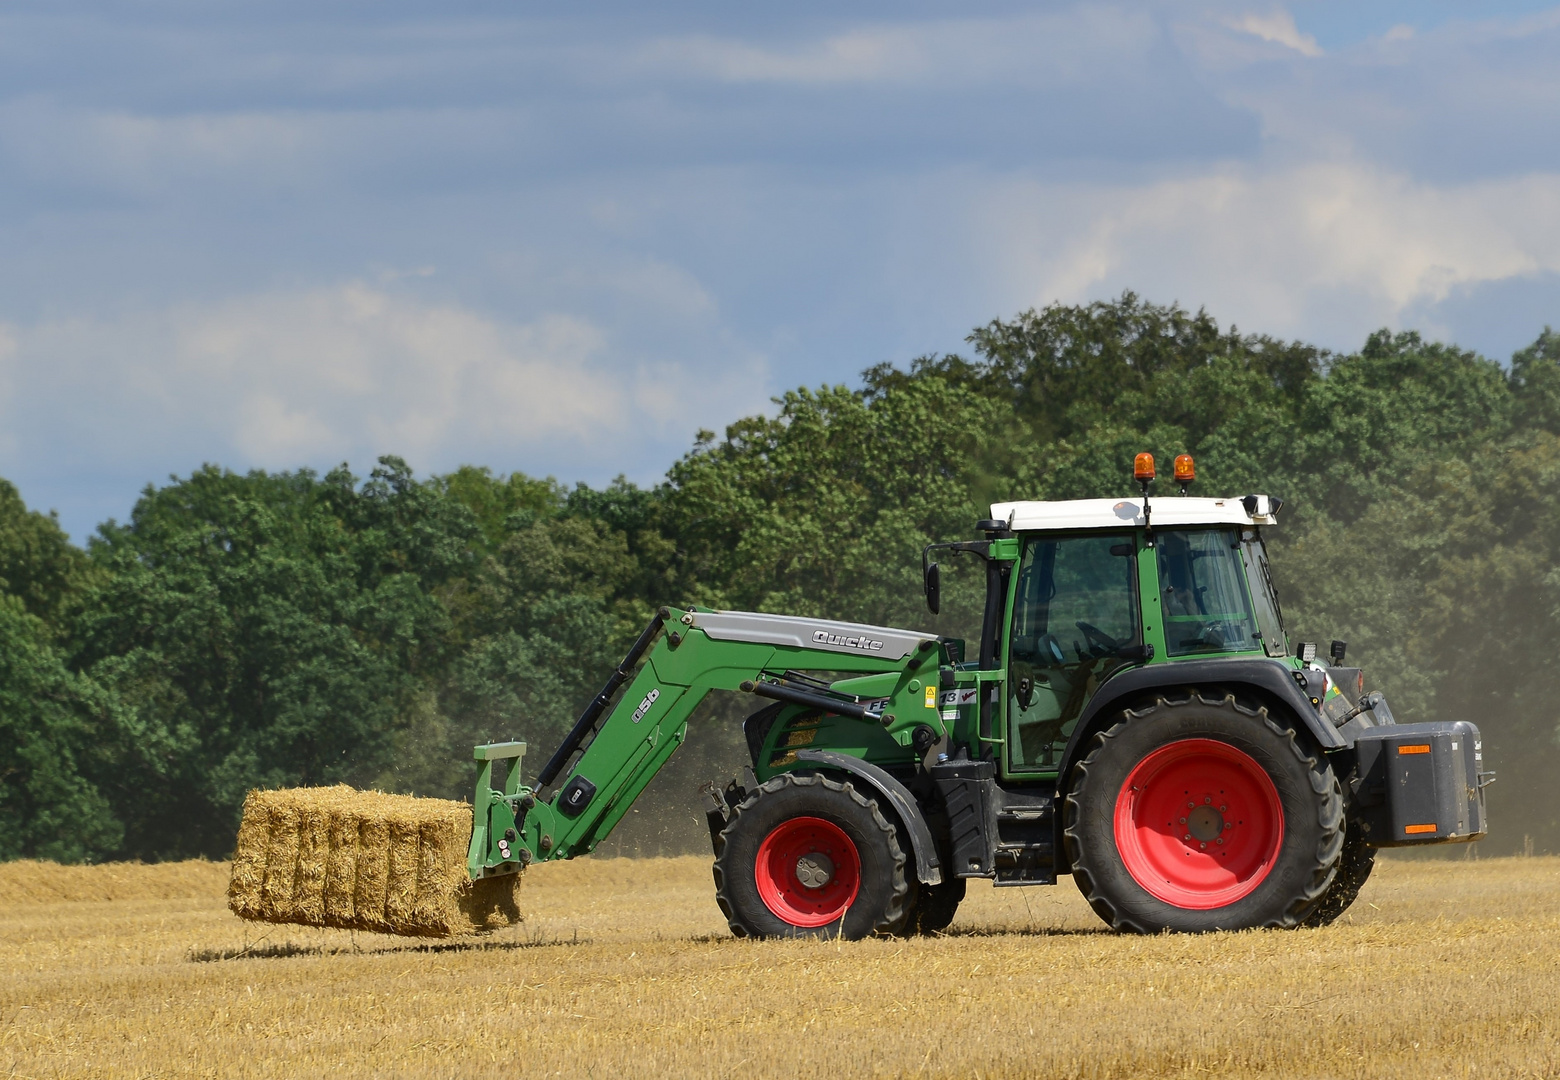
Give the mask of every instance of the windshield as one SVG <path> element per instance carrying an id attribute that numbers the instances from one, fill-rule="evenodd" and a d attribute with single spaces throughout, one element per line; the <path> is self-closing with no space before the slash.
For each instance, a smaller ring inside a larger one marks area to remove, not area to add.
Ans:
<path id="1" fill-rule="evenodd" d="M 1264 542 L 1257 529 L 1245 529 L 1242 535 L 1242 553 L 1245 565 L 1247 581 L 1252 598 L 1264 648 L 1269 656 L 1280 657 L 1288 655 L 1287 638 L 1280 606 L 1270 569 Z"/>
<path id="2" fill-rule="evenodd" d="M 1263 640 L 1249 598 L 1239 533 L 1232 528 L 1157 533 L 1156 542 L 1167 651 L 1170 656 L 1256 650 Z"/>

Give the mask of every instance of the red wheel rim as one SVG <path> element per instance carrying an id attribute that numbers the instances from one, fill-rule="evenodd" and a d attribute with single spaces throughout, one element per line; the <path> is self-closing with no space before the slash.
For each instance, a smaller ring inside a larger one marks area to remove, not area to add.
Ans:
<path id="1" fill-rule="evenodd" d="M 858 893 L 860 885 L 860 859 L 856 847 L 844 831 L 829 821 L 814 817 L 797 817 L 781 823 L 763 840 L 756 855 L 755 878 L 760 897 L 774 915 L 795 927 L 821 927 L 842 918 Z"/>
<path id="2" fill-rule="evenodd" d="M 1276 863 L 1284 834 L 1283 807 L 1270 776 L 1253 758 L 1232 745 L 1209 739 L 1185 739 L 1166 745 L 1143 758 L 1129 774 L 1117 798 L 1114 819 L 1116 844 L 1126 869 L 1140 886 L 1161 901 L 1186 909 L 1206 910 L 1226 906 L 1250 894 L 1264 881 Z"/>

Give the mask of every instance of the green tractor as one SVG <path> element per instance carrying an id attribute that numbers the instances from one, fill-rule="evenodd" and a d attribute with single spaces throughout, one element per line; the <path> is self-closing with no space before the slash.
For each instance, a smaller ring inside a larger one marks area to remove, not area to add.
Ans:
<path id="1" fill-rule="evenodd" d="M 931 545 L 922 559 L 928 606 L 939 611 L 942 557 L 983 562 L 987 592 L 979 645 L 908 630 L 750 612 L 661 609 L 529 787 L 520 783 L 521 743 L 482 746 L 468 869 L 476 880 L 590 852 L 610 831 L 685 738 L 689 714 L 712 689 L 739 690 L 765 700 L 742 725 L 752 765 L 722 789 L 705 786 L 717 901 L 736 936 L 862 936 L 940 931 L 951 923 L 970 877 L 1005 886 L 1046 885 L 1069 873 L 1095 911 L 1114 929 L 1143 933 L 1328 924 L 1350 905 L 1371 871 L 1375 848 L 1473 841 L 1485 835 L 1484 772 L 1478 728 L 1468 721 L 1399 724 L 1335 641 L 1324 664 L 1311 643 L 1290 645 L 1261 534 L 1276 523 L 1280 499 L 1185 497 L 1194 466 L 1184 454 L 1175 464 L 1182 497 L 1149 501 L 1153 458 L 1138 456 L 1142 498 L 996 504 L 976 540 Z"/>

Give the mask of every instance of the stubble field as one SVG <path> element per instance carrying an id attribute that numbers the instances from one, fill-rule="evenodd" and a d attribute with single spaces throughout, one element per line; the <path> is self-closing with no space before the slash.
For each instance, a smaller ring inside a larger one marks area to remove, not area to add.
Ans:
<path id="1" fill-rule="evenodd" d="M 1133 938 L 1106 933 L 1072 887 L 999 890 L 977 883 L 947 936 L 905 941 L 746 942 L 731 939 L 714 905 L 707 858 L 591 860 L 532 868 L 525 883 L 526 924 L 481 939 L 431 945 L 373 935 L 242 923 L 225 909 L 226 864 L 78 867 L 0 864 L 0 1077 L 512 1076 L 525 1078 L 878 1076 L 959 1077 L 1504 1077 L 1560 1075 L 1560 858 L 1441 862 L 1383 861 L 1351 913 L 1327 930 Z"/>

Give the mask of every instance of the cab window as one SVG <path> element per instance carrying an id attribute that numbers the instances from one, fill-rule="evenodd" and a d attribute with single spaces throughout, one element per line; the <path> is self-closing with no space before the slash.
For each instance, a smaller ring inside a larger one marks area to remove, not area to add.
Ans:
<path id="1" fill-rule="evenodd" d="M 1246 568 L 1241 557 L 1239 532 L 1231 528 L 1159 532 L 1155 536 L 1167 654 L 1178 656 L 1257 650 L 1263 645 L 1246 586 Z"/>
<path id="2" fill-rule="evenodd" d="M 1054 768 L 1078 717 L 1100 681 L 1128 660 L 1119 651 L 1140 642 L 1133 535 L 1096 535 L 1028 540 L 1023 550 L 1015 590 L 1009 654 L 1008 725 L 1009 767 L 1024 770 Z"/>

